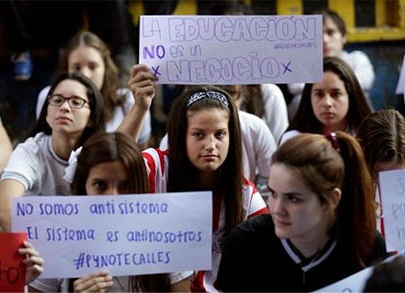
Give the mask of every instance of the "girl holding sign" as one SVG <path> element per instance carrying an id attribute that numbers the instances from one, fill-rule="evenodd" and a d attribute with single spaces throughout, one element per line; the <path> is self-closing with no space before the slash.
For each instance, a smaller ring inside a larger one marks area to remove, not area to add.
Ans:
<path id="1" fill-rule="evenodd" d="M 355 135 L 359 126 L 362 121 L 371 111 L 366 99 L 354 72 L 346 62 L 337 57 L 325 57 L 323 60 L 323 81 L 311 84 L 306 84 L 303 90 L 300 104 L 298 110 L 287 131 L 282 138 L 280 144 L 289 138 L 299 133 L 315 133 L 324 134 L 330 131 L 343 131 Z"/>
<path id="2" fill-rule="evenodd" d="M 45 103 L 45 108 L 33 132 L 35 135 L 17 146 L 13 152 L 2 174 L 0 185 L 0 226 L 6 231 L 11 231 L 11 220 L 12 198 L 21 196 L 25 194 L 34 195 L 57 195 L 70 194 L 70 186 L 63 178 L 64 170 L 67 166 L 71 151 L 82 145 L 84 141 L 94 133 L 104 129 L 103 108 L 103 99 L 100 92 L 91 80 L 80 74 L 72 73 L 66 73 L 59 76 L 53 83 Z"/>
<path id="3" fill-rule="evenodd" d="M 268 202 L 271 215 L 263 215 L 243 223 L 233 230 L 224 248 L 216 285 L 222 291 L 264 291 L 275 292 L 279 291 L 304 292 L 316 290 L 344 278 L 385 257 L 386 253 L 384 241 L 375 228 L 375 208 L 373 200 L 371 178 L 364 160 L 360 146 L 353 137 L 342 132 L 325 136 L 316 134 L 302 134 L 288 140 L 273 154 L 269 180 L 268 182 L 270 193 Z M 258 262 L 268 266 L 257 266 Z"/>
<path id="4" fill-rule="evenodd" d="M 228 93 L 216 87 L 208 86 L 198 86 L 189 88 L 178 97 L 172 106 L 168 121 L 168 140 L 169 150 L 148 149 L 143 152 L 148 172 L 150 188 L 151 192 L 171 192 L 213 190 L 213 233 L 212 256 L 212 271 L 198 271 L 192 284 L 192 290 L 207 291 L 215 291 L 213 284 L 215 280 L 221 255 L 222 247 L 230 231 L 239 223 L 250 217 L 267 212 L 266 204 L 256 189 L 253 183 L 243 178 L 242 173 L 242 150 L 241 133 L 237 108 Z M 148 111 L 155 93 L 155 84 L 156 78 L 146 65 L 139 64 L 134 66 L 129 84 L 134 94 L 136 102 L 130 112 L 123 121 L 121 128 L 132 136 L 137 137 L 142 120 L 140 118 Z"/>
<path id="5" fill-rule="evenodd" d="M 67 170 L 66 178 L 73 178 L 72 187 L 72 193 L 80 195 L 107 195 L 130 194 L 149 193 L 149 188 L 147 174 L 142 154 L 132 138 L 122 133 L 99 133 L 87 140 L 77 159 L 77 164 L 71 164 Z M 30 284 L 31 291 L 50 292 L 152 292 L 161 291 L 165 292 L 174 291 L 184 292 L 190 290 L 188 278 L 193 272 L 184 272 L 165 274 L 112 277 L 107 271 L 100 271 L 75 280 L 71 279 L 45 279 L 37 280 Z"/>

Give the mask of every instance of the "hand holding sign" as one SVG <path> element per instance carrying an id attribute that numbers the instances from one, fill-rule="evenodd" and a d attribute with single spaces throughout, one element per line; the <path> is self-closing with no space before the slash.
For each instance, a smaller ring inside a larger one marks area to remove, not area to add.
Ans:
<path id="1" fill-rule="evenodd" d="M 101 271 L 93 273 L 92 273 L 84 277 L 78 279 L 74 281 L 73 288 L 74 286 L 74 292 L 92 292 L 98 290 L 96 291 L 104 292 L 108 290 L 113 284 L 113 277 L 106 271 Z"/>
<path id="2" fill-rule="evenodd" d="M 129 88 L 133 91 L 134 97 L 136 101 L 136 105 L 141 106 L 144 108 L 149 108 L 151 101 L 155 94 L 155 83 L 157 79 L 152 73 L 146 65 L 138 64 L 133 66 L 132 70 L 131 77 L 128 83 Z"/>
<path id="3" fill-rule="evenodd" d="M 26 267 L 26 279 L 25 277 L 26 285 L 30 283 L 38 277 L 43 271 L 43 267 L 44 261 L 42 257 L 40 256 L 38 251 L 34 248 L 32 244 L 26 241 L 24 241 L 24 248 L 21 248 L 18 250 L 21 256 L 22 255 L 26 257 L 23 261 Z"/>

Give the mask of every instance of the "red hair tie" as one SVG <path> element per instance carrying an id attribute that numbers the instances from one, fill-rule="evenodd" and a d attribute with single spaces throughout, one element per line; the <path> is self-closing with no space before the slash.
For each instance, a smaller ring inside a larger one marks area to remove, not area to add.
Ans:
<path id="1" fill-rule="evenodd" d="M 340 146 L 337 139 L 336 134 L 335 132 L 328 132 L 325 136 L 331 143 L 333 148 L 338 152 L 340 153 Z"/>

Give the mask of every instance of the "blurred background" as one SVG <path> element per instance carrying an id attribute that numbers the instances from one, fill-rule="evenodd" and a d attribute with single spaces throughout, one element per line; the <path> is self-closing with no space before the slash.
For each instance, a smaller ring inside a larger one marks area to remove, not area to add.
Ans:
<path id="1" fill-rule="evenodd" d="M 0 0 L 0 116 L 14 143 L 25 139 L 35 124 L 35 111 L 36 101 L 40 90 L 51 83 L 61 50 L 69 38 L 79 30 L 90 30 L 96 33 L 109 45 L 119 67 L 130 67 L 132 62 L 137 60 L 138 48 L 138 23 L 140 15 L 164 15 L 177 14 L 181 15 L 214 14 L 224 13 L 221 5 L 228 1 L 218 0 L 214 1 L 196 0 L 89 0 L 55 0 L 51 1 L 27 0 Z M 250 9 L 250 14 L 263 15 L 285 15 L 310 14 L 322 8 L 332 9 L 342 16 L 348 29 L 348 43 L 345 48 L 347 51 L 360 50 L 367 54 L 373 65 L 376 77 L 370 95 L 374 110 L 391 107 L 405 114 L 404 100 L 402 95 L 394 95 L 405 51 L 405 0 L 247 0 L 243 3 Z M 28 78 L 20 79 L 16 78 L 15 57 L 15 46 L 21 36 L 29 40 L 29 47 L 32 69 Z M 152 110 L 153 127 L 163 129 L 170 99 L 170 87 L 163 87 L 162 102 L 153 106 L 162 108 Z M 123 47 L 117 37 L 124 31 L 128 34 L 129 42 Z M 128 48 L 129 43 L 131 53 L 127 56 Z"/>

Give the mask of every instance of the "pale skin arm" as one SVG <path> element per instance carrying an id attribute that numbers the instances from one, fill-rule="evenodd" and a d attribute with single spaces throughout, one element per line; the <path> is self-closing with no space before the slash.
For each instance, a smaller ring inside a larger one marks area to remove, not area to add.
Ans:
<path id="1" fill-rule="evenodd" d="M 11 224 L 12 202 L 13 198 L 22 196 L 25 192 L 25 188 L 23 184 L 16 180 L 6 179 L 0 182 L 0 231 L 8 232 L 11 231 Z"/>
<path id="2" fill-rule="evenodd" d="M 128 134 L 136 140 L 138 139 L 143 121 L 146 115 L 149 110 L 152 100 L 155 95 L 155 86 L 156 78 L 149 69 L 149 67 L 143 64 L 138 64 L 133 66 L 130 79 L 128 85 L 132 92 L 135 100 L 135 102 L 129 112 L 121 123 L 117 131 L 119 131 Z"/>
<path id="3" fill-rule="evenodd" d="M 13 149 L 12 144 L 4 126 L 0 123 L 0 151 L 1 149 L 0 156 L 0 173 L 2 172 L 4 168 Z"/>
<path id="4" fill-rule="evenodd" d="M 43 258 L 39 255 L 39 253 L 33 246 L 30 242 L 25 241 L 24 243 L 24 247 L 19 249 L 19 254 L 20 254 L 26 257 L 23 261 L 23 262 L 26 266 L 26 284 L 30 283 L 38 277 L 43 271 L 43 266 L 44 262 Z"/>

